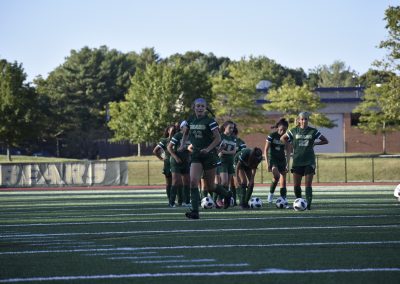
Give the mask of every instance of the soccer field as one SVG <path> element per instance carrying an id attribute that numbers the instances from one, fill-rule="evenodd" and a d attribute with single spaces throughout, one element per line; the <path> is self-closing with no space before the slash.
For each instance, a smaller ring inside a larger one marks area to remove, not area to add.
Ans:
<path id="1" fill-rule="evenodd" d="M 394 186 L 376 184 L 353 186 L 315 186 L 312 211 L 297 212 L 265 204 L 262 209 L 244 211 L 239 208 L 201 210 L 199 220 L 188 220 L 184 217 L 185 207 L 169 208 L 163 189 L 124 190 L 32 191 L 0 191 L 0 283 L 192 283 L 400 283 L 400 203 L 393 196 Z M 266 200 L 268 188 L 257 187 L 252 195 Z M 289 187 L 289 201 L 293 201 L 292 187 Z"/>

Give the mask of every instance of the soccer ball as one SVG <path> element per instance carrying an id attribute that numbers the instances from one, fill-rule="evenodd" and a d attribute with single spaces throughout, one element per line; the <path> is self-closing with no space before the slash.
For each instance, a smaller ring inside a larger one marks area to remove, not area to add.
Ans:
<path id="1" fill-rule="evenodd" d="M 230 202 L 230 206 L 233 207 L 234 205 L 234 199 L 235 198 L 231 197 Z M 224 199 L 222 200 L 222 204 L 225 204 Z"/>
<path id="2" fill-rule="evenodd" d="M 295 211 L 304 211 L 307 207 L 307 201 L 301 198 L 297 198 L 297 200 L 296 198 L 293 204 L 293 207 Z"/>
<path id="3" fill-rule="evenodd" d="M 204 197 L 201 201 L 201 207 L 205 209 L 212 209 L 214 206 L 214 202 L 212 198 L 208 197 Z"/>
<path id="4" fill-rule="evenodd" d="M 397 186 L 394 190 L 394 196 L 398 198 L 400 197 L 400 184 L 398 185 Z"/>
<path id="5" fill-rule="evenodd" d="M 275 202 L 277 208 L 282 209 L 287 207 L 288 206 L 288 202 L 285 198 L 281 197 L 280 197 L 276 200 L 276 204 Z"/>
<path id="6" fill-rule="evenodd" d="M 261 199 L 257 197 L 254 197 L 249 200 L 248 204 L 250 207 L 251 208 L 256 209 L 261 208 L 263 204 Z"/>

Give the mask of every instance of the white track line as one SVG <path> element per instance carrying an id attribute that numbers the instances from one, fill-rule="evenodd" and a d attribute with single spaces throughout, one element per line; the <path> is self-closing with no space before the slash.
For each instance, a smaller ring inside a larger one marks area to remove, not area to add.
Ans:
<path id="1" fill-rule="evenodd" d="M 361 219 L 366 218 L 387 218 L 385 217 L 395 218 L 400 217 L 400 215 L 396 214 L 391 215 L 383 214 L 381 215 L 349 215 L 339 216 L 335 215 L 329 216 L 282 216 L 260 217 L 250 217 L 228 218 L 213 218 L 212 221 L 235 221 L 266 220 L 305 219 L 316 219 L 349 218 Z M 1 227 L 24 227 L 47 226 L 55 226 L 78 225 L 85 225 L 112 224 L 110 225 L 117 224 L 142 223 L 175 222 L 187 222 L 187 220 L 185 219 L 178 220 L 174 219 L 162 219 L 152 220 L 147 220 L 118 221 L 79 222 L 69 222 L 47 223 L 35 223 L 23 224 L 1 225 Z M 196 221 L 197 222 L 208 222 L 211 220 L 207 218 L 203 218 Z"/>
<path id="2" fill-rule="evenodd" d="M 213 262 L 217 261 L 214 259 L 210 259 L 177 259 L 159 260 L 146 260 L 140 261 L 142 260 L 136 261 L 131 261 L 131 263 L 142 264 L 153 264 L 172 263 L 196 263 L 209 262 Z"/>
<path id="3" fill-rule="evenodd" d="M 375 245 L 399 245 L 400 241 L 377 241 L 357 242 L 323 242 L 301 243 L 285 243 L 263 244 L 249 244 L 241 245 L 237 244 L 233 245 L 206 245 L 184 246 L 175 246 L 143 247 L 122 247 L 116 248 L 94 249 L 84 249 L 62 250 L 40 250 L 20 251 L 16 251 L 0 252 L 0 255 L 12 255 L 35 254 L 67 253 L 96 252 L 96 253 L 115 252 L 134 252 L 150 250 L 177 250 L 190 249 L 188 250 L 197 249 L 206 249 L 210 248 L 214 249 L 223 248 L 254 248 L 277 247 L 299 247 L 306 246 L 304 247 L 321 246 L 361 246 L 368 245 L 366 246 Z"/>
<path id="4" fill-rule="evenodd" d="M 286 227 L 275 227 L 253 228 L 238 228 L 216 229 L 193 229 L 171 230 L 150 230 L 128 231 L 120 231 L 98 232 L 94 232 L 90 233 L 86 232 L 58 233 L 47 234 L 43 233 L 29 234 L 13 234 L 1 235 L 0 239 L 8 239 L 29 238 L 34 238 L 38 237 L 41 238 L 45 237 L 72 236 L 85 236 L 92 235 L 96 236 L 103 235 L 127 235 L 150 234 L 160 234 L 183 233 L 188 233 L 231 232 L 244 232 L 267 231 L 294 230 L 309 230 L 313 229 L 317 230 L 342 229 L 354 229 L 383 228 L 399 228 L 400 224 L 393 224 L 391 225 L 354 225 L 332 226 L 308 226 Z"/>
<path id="5" fill-rule="evenodd" d="M 162 266 L 165 268 L 193 268 L 210 267 L 238 267 L 249 266 L 249 264 L 247 263 L 241 263 L 223 264 L 217 264 L 213 263 L 215 264 L 205 264 L 187 265 L 172 265 Z"/>
<path id="6" fill-rule="evenodd" d="M 165 273 L 152 273 L 130 274 L 121 274 L 78 276 L 66 276 L 44 277 L 16 278 L 2 279 L 0 283 L 8 283 L 29 282 L 38 281 L 36 282 L 49 281 L 64 281 L 83 280 L 116 279 L 145 278 L 179 277 L 208 277 L 231 276 L 242 276 L 247 275 L 254 276 L 265 275 L 288 274 L 315 274 L 338 273 L 359 273 L 382 272 L 400 272 L 400 268 L 352 268 L 348 269 L 344 268 L 322 269 L 304 270 L 294 270 L 271 268 L 266 268 L 266 269 L 251 271 L 230 271 L 208 272 L 187 272 Z"/>
<path id="7" fill-rule="evenodd" d="M 132 256 L 114 257 L 109 257 L 106 259 L 115 260 L 133 260 L 150 259 L 162 259 L 179 258 L 183 258 L 186 256 L 182 255 L 170 255 L 168 256 Z"/>

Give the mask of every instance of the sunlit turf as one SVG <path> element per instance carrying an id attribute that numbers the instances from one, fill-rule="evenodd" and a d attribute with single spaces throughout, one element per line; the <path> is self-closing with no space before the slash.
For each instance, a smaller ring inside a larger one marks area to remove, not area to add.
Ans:
<path id="1" fill-rule="evenodd" d="M 31 283 L 206 283 L 397 283 L 400 278 L 400 204 L 393 196 L 393 186 L 315 186 L 312 211 L 297 212 L 285 209 L 279 210 L 272 204 L 264 204 L 263 209 L 243 211 L 237 207 L 226 209 L 200 210 L 201 220 L 185 220 L 184 213 L 188 208 L 169 208 L 163 189 L 136 190 L 34 191 L 0 192 L 0 282 Z M 268 188 L 255 188 L 253 195 L 262 198 L 265 203 Z M 289 191 L 289 202 L 294 200 L 293 194 Z"/>

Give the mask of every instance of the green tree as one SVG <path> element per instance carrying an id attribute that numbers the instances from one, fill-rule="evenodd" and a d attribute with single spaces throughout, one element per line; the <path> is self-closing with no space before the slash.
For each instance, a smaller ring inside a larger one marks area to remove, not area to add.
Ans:
<path id="1" fill-rule="evenodd" d="M 216 110 L 217 117 L 221 120 L 232 120 L 241 124 L 250 125 L 265 124 L 265 118 L 263 114 L 262 109 L 256 102 L 263 95 L 256 92 L 256 85 L 262 80 L 269 80 L 272 84 L 272 88 L 280 86 L 285 79 L 299 83 L 296 79 L 305 76 L 298 76 L 299 70 L 291 71 L 278 64 L 274 61 L 265 57 L 250 57 L 248 60 L 244 58 L 239 61 L 230 63 L 224 74 L 212 78 L 213 90 L 214 98 L 213 105 Z M 246 127 L 246 132 L 265 132 L 264 126 L 260 127 Z"/>
<path id="2" fill-rule="evenodd" d="M 39 120 L 38 108 L 38 97 L 34 89 L 23 82 L 27 79 L 22 66 L 23 65 L 16 62 L 10 63 L 1 58 L 0 63 L 0 141 L 7 149 L 8 160 L 10 161 L 11 157 L 9 149 L 14 146 L 20 146 L 23 142 L 34 138 L 37 132 L 37 120 Z"/>
<path id="3" fill-rule="evenodd" d="M 385 59 L 375 61 L 374 65 L 385 70 L 394 71 L 400 71 L 400 21 L 400 6 L 390 6 L 385 12 L 386 28 L 388 32 L 387 40 L 380 41 L 379 48 L 387 50 L 387 54 Z"/>
<path id="4" fill-rule="evenodd" d="M 338 60 L 333 62 L 330 66 L 325 65 L 317 67 L 314 69 L 310 70 L 310 74 L 314 74 L 308 78 L 313 79 L 316 74 L 319 77 L 318 84 L 319 87 L 349 87 L 357 85 L 357 75 L 356 71 L 352 70 L 348 67 L 346 65 L 343 61 Z M 314 80 L 312 83 L 315 84 Z"/>
<path id="5" fill-rule="evenodd" d="M 360 114 L 358 128 L 367 133 L 374 133 L 372 134 L 382 133 L 383 137 L 382 144 L 382 152 L 386 154 L 386 137 L 388 133 L 400 130 L 400 79 L 398 76 L 394 76 L 390 82 L 382 84 L 379 86 L 372 86 L 367 89 L 361 103 L 352 112 Z"/>
<path id="6" fill-rule="evenodd" d="M 202 72 L 192 65 L 186 66 L 175 64 L 154 63 L 148 65 L 144 71 L 138 70 L 132 78 L 131 86 L 123 101 L 111 103 L 110 107 L 111 119 L 108 125 L 114 132 L 114 140 L 128 140 L 134 143 L 150 142 L 154 142 L 158 140 L 165 127 L 187 117 L 190 112 L 190 106 L 195 97 L 200 97 L 209 98 L 211 93 L 211 87 L 204 72 Z"/>
<path id="7" fill-rule="evenodd" d="M 389 34 L 388 38 L 380 43 L 379 48 L 387 49 L 388 53 L 386 58 L 380 61 L 376 61 L 375 65 L 383 69 L 380 74 L 385 74 L 384 79 L 386 80 L 376 85 L 371 85 L 366 91 L 361 103 L 352 112 L 360 114 L 358 127 L 365 132 L 374 134 L 378 133 L 382 133 L 382 149 L 383 153 L 387 153 L 386 142 L 387 133 L 400 130 L 400 78 L 396 74 L 400 69 L 399 58 L 400 60 L 400 6 L 396 7 L 389 7 L 385 12 L 385 19 L 387 22 L 386 28 Z"/>
<path id="8" fill-rule="evenodd" d="M 290 122 L 294 124 L 299 113 L 305 111 L 311 113 L 310 122 L 314 125 L 329 128 L 337 126 L 323 114 L 318 112 L 324 105 L 321 103 L 318 95 L 310 91 L 306 85 L 300 86 L 286 84 L 275 90 L 272 90 L 268 93 L 266 98 L 268 102 L 262 106 L 268 111 L 280 111 Z"/>
<path id="9" fill-rule="evenodd" d="M 73 157 L 90 157 L 93 150 L 93 140 L 106 137 L 105 116 L 104 112 L 107 104 L 111 101 L 120 101 L 129 88 L 131 75 L 135 72 L 138 57 L 134 54 L 124 54 L 115 50 L 110 50 L 103 46 L 97 49 L 92 49 L 85 47 L 78 51 L 72 50 L 70 55 L 63 64 L 50 73 L 47 79 L 38 78 L 36 82 L 38 92 L 48 97 L 48 106 L 51 111 L 51 123 L 48 127 L 48 135 L 50 139 L 62 134 L 67 147 L 63 155 Z"/>
<path id="10" fill-rule="evenodd" d="M 369 69 L 369 70 L 358 78 L 358 82 L 360 85 L 368 88 L 377 85 L 389 82 L 391 79 L 395 74 L 395 73 L 388 71 L 384 71 L 373 69 Z"/>

